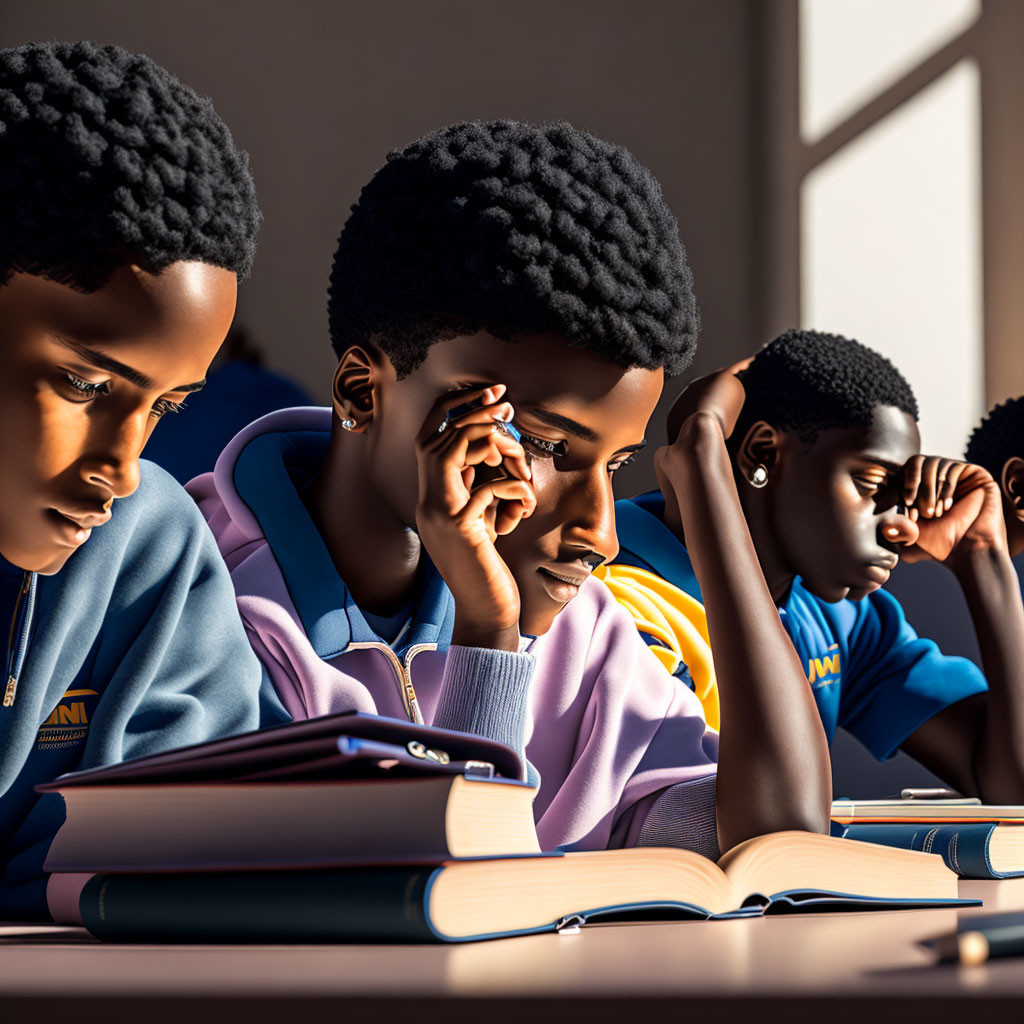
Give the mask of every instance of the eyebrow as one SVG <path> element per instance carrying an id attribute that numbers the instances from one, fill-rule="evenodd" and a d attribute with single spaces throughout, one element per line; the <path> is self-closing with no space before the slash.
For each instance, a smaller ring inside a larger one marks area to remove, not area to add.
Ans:
<path id="1" fill-rule="evenodd" d="M 598 434 L 588 427 L 570 418 L 556 412 L 535 406 L 529 406 L 525 410 L 550 426 L 560 429 L 580 439 L 591 442 L 598 440 Z"/>
<path id="2" fill-rule="evenodd" d="M 549 425 L 566 432 L 583 440 L 591 442 L 598 440 L 598 436 L 593 430 L 577 421 L 556 412 L 537 406 L 530 406 L 523 409 Z M 646 439 L 642 439 L 640 442 L 617 449 L 617 452 L 627 452 L 631 453 L 639 451 L 646 447 L 647 443 Z"/>
<path id="3" fill-rule="evenodd" d="M 155 383 L 149 377 L 101 352 L 82 345 L 57 335 L 52 335 L 57 342 L 73 351 L 96 368 L 108 371 L 143 389 L 154 389 Z M 206 385 L 206 379 L 194 383 L 182 385 L 168 389 L 172 393 L 182 392 L 189 393 L 201 390 Z"/>
<path id="4" fill-rule="evenodd" d="M 868 454 L 857 455 L 858 460 L 866 463 L 870 463 L 882 467 L 890 473 L 895 473 L 903 470 L 903 465 L 894 463 L 886 459 Z"/>

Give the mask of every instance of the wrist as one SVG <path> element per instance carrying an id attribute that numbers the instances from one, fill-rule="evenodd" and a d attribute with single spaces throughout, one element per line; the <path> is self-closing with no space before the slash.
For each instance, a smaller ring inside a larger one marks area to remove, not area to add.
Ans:
<path id="1" fill-rule="evenodd" d="M 713 411 L 700 410 L 689 415 L 680 427 L 676 440 L 672 445 L 659 451 L 655 464 L 660 486 L 666 498 L 666 505 L 681 506 L 697 482 L 713 473 L 731 476 L 732 472 L 721 421 Z"/>
<path id="2" fill-rule="evenodd" d="M 518 625 L 481 625 L 459 622 L 457 616 L 452 635 L 451 644 L 455 646 L 517 652 L 519 651 L 520 635 Z"/>
<path id="3" fill-rule="evenodd" d="M 1016 580 L 1016 574 L 1006 545 L 990 539 L 963 538 L 949 558 L 947 563 L 961 583 L 977 579 L 981 576 L 997 574 Z"/>

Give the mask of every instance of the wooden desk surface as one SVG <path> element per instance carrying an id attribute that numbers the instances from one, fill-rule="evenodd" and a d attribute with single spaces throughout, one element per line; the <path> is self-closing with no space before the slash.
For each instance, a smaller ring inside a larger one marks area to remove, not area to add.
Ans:
<path id="1" fill-rule="evenodd" d="M 358 1012 L 360 1020 L 382 1012 L 389 1024 L 408 1015 L 412 1021 L 516 1021 L 523 1024 L 580 1019 L 621 1022 L 639 1014 L 708 1013 L 712 1021 L 749 1020 L 750 1013 L 785 1013 L 789 1020 L 885 1024 L 926 1013 L 929 1024 L 1007 1009 L 1018 1021 L 1024 1008 L 1024 960 L 1006 959 L 973 969 L 933 965 L 933 956 L 916 942 L 956 926 L 957 916 L 1024 908 L 1023 880 L 961 883 L 961 895 L 985 899 L 980 909 L 802 915 L 749 920 L 587 926 L 576 935 L 542 935 L 455 946 L 133 946 L 98 944 L 80 930 L 49 926 L 0 925 L 0 1021 L 7 1024 L 58 1013 L 78 1021 L 199 1022 L 230 1017 L 279 1021 L 298 1010 L 305 1024 Z"/>

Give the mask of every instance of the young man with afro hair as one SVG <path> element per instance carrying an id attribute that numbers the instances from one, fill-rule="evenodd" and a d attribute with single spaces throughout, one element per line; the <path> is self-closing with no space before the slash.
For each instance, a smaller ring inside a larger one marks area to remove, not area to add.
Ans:
<path id="1" fill-rule="evenodd" d="M 701 382 L 697 389 L 718 412 L 721 429 L 717 456 L 721 472 L 738 492 L 763 575 L 799 657 L 830 741 L 839 725 L 851 732 L 880 760 L 904 750 L 959 791 L 995 804 L 1024 802 L 1024 609 L 1008 550 L 998 487 L 986 470 L 951 459 L 920 456 L 916 401 L 910 386 L 886 358 L 854 341 L 835 335 L 793 330 L 772 341 L 749 362 Z M 688 561 L 701 555 L 680 499 L 689 483 L 678 448 L 686 443 L 678 419 L 692 401 L 685 392 L 669 418 L 671 444 L 656 455 L 661 490 L 617 505 L 621 553 L 611 576 L 621 573 L 620 591 L 649 640 L 673 656 L 693 657 L 685 630 L 672 630 L 673 616 L 682 608 L 697 621 L 701 592 Z M 894 597 L 881 588 L 901 556 L 908 562 L 931 560 L 949 567 L 964 590 L 983 654 L 984 675 L 967 659 L 944 656 L 933 642 L 916 636 Z M 708 615 L 716 669 L 721 644 Z M 647 597 L 647 621 L 638 613 L 642 596 Z"/>
<path id="2" fill-rule="evenodd" d="M 965 455 L 966 461 L 980 466 L 987 470 L 999 485 L 1002 493 L 1004 519 L 1011 556 L 1016 557 L 1024 551 L 1024 397 L 1017 397 L 993 407 L 971 434 Z"/>
<path id="3" fill-rule="evenodd" d="M 265 417 L 237 435 L 213 472 L 189 484 L 230 567 L 243 620 L 286 719 L 354 709 L 480 733 L 520 750 L 537 790 L 535 816 L 542 848 L 596 849 L 635 844 L 678 845 L 711 854 L 767 830 L 826 827 L 830 789 L 827 744 L 794 655 L 765 590 L 760 619 L 775 641 L 758 672 L 730 682 L 735 738 L 716 778 L 718 735 L 708 729 L 697 700 L 662 668 L 591 570 L 616 552 L 611 476 L 640 448 L 666 372 L 679 372 L 691 361 L 698 323 L 690 273 L 672 216 L 652 175 L 627 151 L 565 124 L 457 123 L 393 153 L 364 189 L 340 236 L 330 283 L 330 329 L 338 364 L 333 380 L 333 408 L 292 410 Z M 743 712 L 760 687 L 789 711 L 782 736 Z M 721 601 L 721 614 L 741 628 L 744 614 Z"/>
<path id="4" fill-rule="evenodd" d="M 138 458 L 159 417 L 177 412 L 190 393 L 197 391 L 234 315 L 236 280 L 249 272 L 260 218 L 247 161 L 210 105 L 147 57 L 113 47 L 77 42 L 36 44 L 0 51 L 0 473 L 0 614 L 9 625 L 0 713 L 0 919 L 74 914 L 75 876 L 55 876 L 50 887 L 42 866 L 51 839 L 64 817 L 59 797 L 37 795 L 32 787 L 66 773 L 254 727 L 258 722 L 259 667 L 243 635 L 227 574 L 209 532 L 188 497 L 168 475 Z"/>

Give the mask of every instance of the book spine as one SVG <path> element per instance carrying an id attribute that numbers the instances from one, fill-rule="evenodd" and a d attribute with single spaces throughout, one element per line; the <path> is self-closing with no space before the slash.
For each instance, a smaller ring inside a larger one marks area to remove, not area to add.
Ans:
<path id="1" fill-rule="evenodd" d="M 930 821 L 916 824 L 855 824 L 846 826 L 841 834 L 845 838 L 940 855 L 948 867 L 962 878 L 995 879 L 1024 874 L 1024 872 L 996 872 L 992 867 L 988 854 L 989 841 L 997 825 L 993 823 L 972 823 L 938 824 Z"/>
<path id="2" fill-rule="evenodd" d="M 84 925 L 98 939 L 122 942 L 362 942 L 385 941 L 416 942 L 438 941 L 428 922 L 425 895 L 431 876 L 438 868 L 413 868 L 330 871 L 206 873 L 170 875 L 97 875 L 86 884 L 79 901 Z"/>

